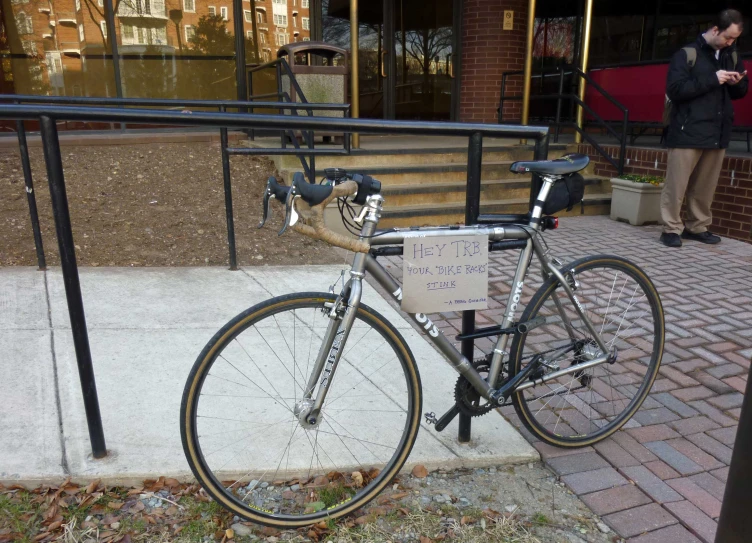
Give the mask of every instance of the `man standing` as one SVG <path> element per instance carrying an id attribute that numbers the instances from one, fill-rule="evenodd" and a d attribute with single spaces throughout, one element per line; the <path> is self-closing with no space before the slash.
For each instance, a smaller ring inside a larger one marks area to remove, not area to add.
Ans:
<path id="1" fill-rule="evenodd" d="M 668 247 L 681 247 L 683 238 L 711 244 L 719 243 L 722 238 L 709 232 L 708 227 L 712 222 L 711 206 L 726 149 L 729 145 L 734 114 L 731 100 L 741 99 L 747 94 L 748 82 L 741 57 L 736 51 L 735 42 L 743 31 L 743 17 L 737 10 L 726 9 L 717 16 L 712 28 L 699 36 L 695 42 L 679 50 L 672 58 L 668 72 L 666 95 L 673 105 L 667 135 L 668 159 L 666 179 L 661 199 L 661 210 L 664 227 L 660 240 Z M 680 215 L 681 207 L 685 194 L 687 201 L 687 223 L 683 224 Z"/>

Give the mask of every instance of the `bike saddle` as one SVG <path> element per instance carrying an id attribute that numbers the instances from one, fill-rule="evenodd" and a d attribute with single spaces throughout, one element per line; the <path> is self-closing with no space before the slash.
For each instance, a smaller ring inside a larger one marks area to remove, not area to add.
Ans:
<path id="1" fill-rule="evenodd" d="M 545 175 L 565 175 L 579 171 L 585 168 L 589 163 L 589 156 L 577 153 L 571 153 L 554 160 L 530 161 L 522 161 L 514 162 L 510 167 L 510 171 L 517 173 L 535 173 Z"/>

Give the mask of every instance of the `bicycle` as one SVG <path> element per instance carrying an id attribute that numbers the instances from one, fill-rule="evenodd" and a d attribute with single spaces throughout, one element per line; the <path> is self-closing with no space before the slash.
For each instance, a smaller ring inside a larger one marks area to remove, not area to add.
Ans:
<path id="1" fill-rule="evenodd" d="M 424 313 L 409 316 L 460 375 L 455 386 L 455 404 L 441 419 L 427 412 L 425 421 L 441 431 L 458 412 L 478 417 L 510 402 L 528 430 L 545 442 L 560 447 L 582 447 L 606 438 L 627 422 L 645 400 L 660 367 L 665 333 L 661 299 L 646 273 L 625 258 L 603 255 L 581 258 L 565 266 L 550 254 L 541 232 L 557 226 L 557 219 L 543 213 L 547 203 L 571 192 L 570 183 L 588 163 L 587 156 L 572 154 L 557 160 L 513 163 L 512 171 L 539 174 L 543 184 L 530 214 L 500 217 L 499 224 L 487 225 L 376 230 L 383 202 L 378 180 L 338 170 L 327 170 L 327 184 L 310 184 L 298 173 L 287 187 L 270 178 L 264 196 L 264 225 L 274 199 L 285 203 L 284 228 L 354 251 L 349 279 L 339 292 L 305 292 L 275 297 L 241 313 L 219 330 L 199 355 L 186 382 L 181 408 L 181 435 L 185 453 L 195 477 L 217 502 L 242 518 L 280 528 L 299 527 L 350 513 L 376 497 L 402 469 L 415 441 L 422 416 L 421 380 L 410 348 L 394 325 L 361 301 L 363 280 L 367 272 L 399 303 L 402 288 L 376 260 L 376 255 L 399 254 L 407 235 L 444 236 L 470 232 L 488 236 L 490 249 L 522 249 L 501 323 L 457 338 L 497 337 L 493 350 L 480 360 L 468 361 Z M 362 209 L 358 217 L 350 206 L 351 217 L 360 229 L 356 239 L 326 229 L 322 210 L 337 197 L 342 215 L 350 197 Z M 533 254 L 538 258 L 544 281 L 516 321 L 515 313 Z"/>

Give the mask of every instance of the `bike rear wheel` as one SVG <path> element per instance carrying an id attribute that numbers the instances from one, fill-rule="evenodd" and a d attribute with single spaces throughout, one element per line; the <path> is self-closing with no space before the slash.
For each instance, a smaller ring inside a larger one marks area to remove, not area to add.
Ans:
<path id="1" fill-rule="evenodd" d="M 322 293 L 301 293 L 274 298 L 253 307 L 233 319 L 212 338 L 197 359 L 186 384 L 181 407 L 181 434 L 186 457 L 196 478 L 214 499 L 237 515 L 256 522 L 281 528 L 299 527 L 352 512 L 377 496 L 402 467 L 415 441 L 420 422 L 421 402 L 420 378 L 411 351 L 398 331 L 377 312 L 361 304 L 347 340 L 340 348 L 342 354 L 316 425 L 301 423 L 296 413 L 330 320 L 324 304 L 334 302 L 334 295 Z"/>
<path id="2" fill-rule="evenodd" d="M 656 377 L 662 357 L 665 333 L 663 311 L 659 296 L 653 284 L 641 269 L 627 260 L 611 256 L 597 256 L 580 259 L 561 269 L 570 284 L 576 279 L 575 294 L 586 315 L 609 349 L 618 348 L 616 361 L 577 371 L 514 393 L 512 397 L 516 411 L 527 428 L 545 442 L 562 447 L 580 447 L 600 441 L 612 434 L 629 420 L 645 400 Z M 559 369 L 566 369 L 600 356 L 601 352 L 558 280 L 552 277 L 535 294 L 523 313 L 521 323 L 545 316 L 545 324 L 515 338 L 511 347 L 510 366 L 512 375 L 516 374 L 537 357 L 542 357 L 552 368 L 542 367 L 532 375 L 531 380 L 536 380 Z"/>

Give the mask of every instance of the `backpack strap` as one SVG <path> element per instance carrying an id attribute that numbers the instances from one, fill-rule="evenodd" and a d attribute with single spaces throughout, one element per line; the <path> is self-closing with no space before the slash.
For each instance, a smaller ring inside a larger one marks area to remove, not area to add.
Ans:
<path id="1" fill-rule="evenodd" d="M 686 54 L 687 58 L 687 63 L 690 69 L 694 67 L 697 57 L 697 49 L 688 46 L 683 48 Z"/>

